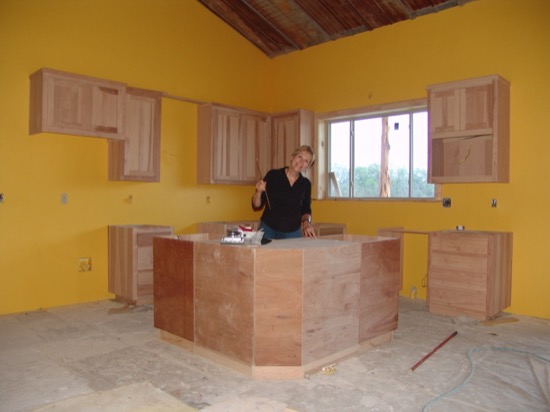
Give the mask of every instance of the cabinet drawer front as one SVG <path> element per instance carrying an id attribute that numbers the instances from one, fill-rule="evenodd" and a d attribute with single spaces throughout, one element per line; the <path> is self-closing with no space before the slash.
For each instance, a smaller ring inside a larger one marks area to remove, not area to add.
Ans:
<path id="1" fill-rule="evenodd" d="M 482 292 L 441 288 L 434 288 L 436 287 L 430 289 L 429 293 L 430 305 L 430 310 L 436 306 L 444 310 L 437 313 L 444 313 L 453 316 L 460 313 L 467 314 L 476 318 L 485 318 L 484 314 L 487 312 L 486 294 Z"/>
<path id="2" fill-rule="evenodd" d="M 487 274 L 488 268 L 488 257 L 479 255 L 449 254 L 431 251 L 430 260 L 430 268 L 433 269 L 437 268 L 455 271 L 463 271 L 467 273 L 482 273 Z"/>
<path id="3" fill-rule="evenodd" d="M 153 271 L 147 270 L 143 271 L 139 271 L 137 274 L 137 282 L 138 288 L 143 287 L 152 287 L 153 283 Z"/>
<path id="4" fill-rule="evenodd" d="M 137 270 L 153 270 L 153 246 L 146 246 L 144 247 L 138 247 L 137 252 Z"/>
<path id="5" fill-rule="evenodd" d="M 152 297 L 153 291 L 153 271 L 141 271 L 137 273 L 137 296 L 142 298 L 147 295 L 151 295 Z"/>
<path id="6" fill-rule="evenodd" d="M 430 245 L 432 252 L 440 251 L 445 252 L 469 254 L 487 255 L 489 252 L 489 240 L 490 236 L 486 234 L 468 233 L 433 233 L 430 237 Z"/>
<path id="7" fill-rule="evenodd" d="M 487 274 L 483 272 L 459 271 L 438 268 L 438 269 L 430 271 L 428 278 L 428 289 L 437 288 L 447 289 L 455 291 L 461 290 L 468 291 L 468 290 L 485 293 L 487 292 Z"/>
<path id="8" fill-rule="evenodd" d="M 137 237 L 136 241 L 138 247 L 143 246 L 152 246 L 153 244 L 153 238 L 157 236 L 163 236 L 170 235 L 173 233 L 169 230 L 165 230 L 167 231 L 162 231 L 143 233 L 138 233 L 136 237 Z"/>

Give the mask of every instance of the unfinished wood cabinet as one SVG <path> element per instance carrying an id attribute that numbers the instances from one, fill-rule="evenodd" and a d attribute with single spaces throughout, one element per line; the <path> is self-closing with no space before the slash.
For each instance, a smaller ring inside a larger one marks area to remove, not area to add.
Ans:
<path id="1" fill-rule="evenodd" d="M 108 278 L 108 292 L 115 294 L 117 299 L 137 305 L 153 303 L 153 238 L 157 236 L 165 236 L 174 234 L 172 227 L 166 226 L 143 225 L 108 226 L 109 269 Z"/>
<path id="2" fill-rule="evenodd" d="M 429 182 L 435 183 L 502 182 L 509 182 L 509 148 L 510 132 L 509 128 L 510 98 L 510 85 L 508 81 L 497 75 L 496 75 L 428 86 L 429 142 Z"/>
<path id="3" fill-rule="evenodd" d="M 299 379 L 306 373 L 356 353 L 362 349 L 389 341 L 398 323 L 399 241 L 395 239 L 353 235 L 340 240 L 320 239 L 284 239 L 262 246 L 247 247 L 221 244 L 216 239 L 206 240 L 178 236 L 158 238 L 154 240 L 155 278 L 155 300 L 154 325 L 161 329 L 161 336 L 199 354 L 260 379 Z"/>
<path id="4" fill-rule="evenodd" d="M 272 168 L 280 168 L 289 165 L 291 156 L 295 149 L 303 145 L 308 145 L 313 147 L 313 128 L 314 114 L 310 111 L 302 109 L 293 111 L 274 114 L 271 117 L 271 132 L 272 154 Z M 313 168 L 308 168 L 303 174 L 312 181 L 313 175 Z"/>
<path id="5" fill-rule="evenodd" d="M 197 177 L 197 182 L 204 184 L 254 184 L 259 178 L 258 166 L 264 174 L 270 167 L 269 114 L 214 104 L 205 104 L 198 107 Z"/>
<path id="6" fill-rule="evenodd" d="M 430 312 L 450 316 L 463 315 L 482 320 L 492 319 L 498 315 L 511 304 L 512 233 L 504 232 L 449 231 L 430 232 L 429 241 L 428 301 Z"/>
<path id="7" fill-rule="evenodd" d="M 30 106 L 29 129 L 30 134 L 45 132 L 88 136 L 124 140 L 124 108 L 126 96 L 125 84 L 43 68 L 30 75 Z"/>
<path id="8" fill-rule="evenodd" d="M 125 106 L 126 124 L 123 141 L 109 141 L 109 180 L 156 182 L 160 181 L 160 148 L 161 114 L 162 93 L 158 92 L 134 88 L 126 88 L 126 102 Z"/>

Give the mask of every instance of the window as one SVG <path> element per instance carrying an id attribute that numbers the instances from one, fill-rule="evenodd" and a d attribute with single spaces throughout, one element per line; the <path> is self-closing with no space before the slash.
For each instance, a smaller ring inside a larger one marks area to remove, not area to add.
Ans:
<path id="1" fill-rule="evenodd" d="M 348 116 L 339 113 L 338 117 L 326 117 L 322 129 L 327 150 L 326 173 L 326 198 L 375 199 L 379 198 L 432 199 L 436 198 L 436 186 L 427 182 L 428 170 L 428 121 L 425 100 L 421 106 L 400 104 L 404 107 L 379 107 L 375 110 L 361 113 L 356 111 Z"/>

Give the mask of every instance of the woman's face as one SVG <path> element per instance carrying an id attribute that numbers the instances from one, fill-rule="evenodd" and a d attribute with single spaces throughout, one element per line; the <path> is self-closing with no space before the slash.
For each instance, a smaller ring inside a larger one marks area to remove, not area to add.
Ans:
<path id="1" fill-rule="evenodd" d="M 291 159 L 291 165 L 293 169 L 297 172 L 301 172 L 308 168 L 311 164 L 312 156 L 309 152 L 306 151 L 302 151 L 297 154 Z"/>

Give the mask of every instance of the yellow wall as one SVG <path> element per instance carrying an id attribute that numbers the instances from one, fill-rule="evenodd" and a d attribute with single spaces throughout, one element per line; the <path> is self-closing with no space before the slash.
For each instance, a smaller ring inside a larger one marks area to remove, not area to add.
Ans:
<path id="1" fill-rule="evenodd" d="M 452 198 L 452 208 L 444 209 L 439 203 L 425 204 L 406 202 L 315 202 L 315 219 L 338 221 L 346 220 L 349 232 L 375 234 L 379 227 L 398 226 L 425 230 L 453 228 L 457 225 L 465 225 L 467 229 L 505 231 L 514 232 L 512 305 L 508 311 L 550 318 L 550 253 L 548 235 L 550 231 L 550 188 L 547 156 L 550 151 L 550 123 L 546 122 L 550 108 L 550 27 L 547 18 L 550 12 L 550 3 L 546 0 L 480 0 L 451 9 L 288 55 L 274 60 L 274 82 L 278 85 L 273 91 L 274 111 L 291 104 L 320 112 L 425 97 L 425 87 L 430 84 L 491 74 L 500 74 L 511 82 L 511 180 L 509 184 L 443 185 L 443 196 Z M 425 290 L 419 287 L 426 273 L 427 237 L 408 235 L 405 242 L 405 273 L 403 294 L 408 295 L 411 286 L 417 285 L 419 296 L 425 297 Z M 498 200 L 497 208 L 490 207 L 492 197 Z"/>
<path id="2" fill-rule="evenodd" d="M 193 232 L 196 221 L 224 220 L 259 217 L 249 209 L 250 187 L 195 185 L 196 105 L 163 99 L 161 183 L 112 182 L 107 180 L 107 143 L 101 139 L 51 134 L 28 135 L 28 75 L 42 66 L 124 82 L 130 85 L 206 101 L 213 101 L 267 111 L 307 108 L 319 112 L 422 97 L 427 84 L 497 73 L 512 83 L 511 152 L 511 183 L 505 184 L 445 185 L 442 194 L 452 198 L 453 206 L 445 210 L 437 203 L 385 202 L 314 202 L 315 220 L 347 222 L 349 232 L 373 234 L 382 226 L 402 226 L 418 229 L 452 228 L 459 223 L 471 229 L 513 231 L 514 239 L 512 312 L 550 318 L 548 295 L 550 284 L 548 243 L 545 234 L 550 233 L 550 185 L 542 179 L 548 175 L 545 163 L 550 144 L 550 126 L 544 121 L 549 109 L 550 31 L 544 20 L 550 10 L 547 0 L 480 0 L 465 5 L 270 60 L 198 3 L 190 0 L 0 0 L 0 192 L 6 197 L 0 208 L 0 314 L 109 298 L 113 297 L 107 291 L 107 225 L 141 223 L 173 225 L 177 233 Z M 407 237 L 404 293 L 417 284 L 420 296 L 426 296 L 420 284 L 425 272 L 425 240 Z M 93 257 L 93 271 L 78 273 L 78 258 Z M 68 193 L 68 204 L 60 204 L 61 193 Z M 498 208 L 490 208 L 490 199 L 498 198 Z"/>

